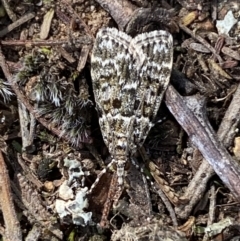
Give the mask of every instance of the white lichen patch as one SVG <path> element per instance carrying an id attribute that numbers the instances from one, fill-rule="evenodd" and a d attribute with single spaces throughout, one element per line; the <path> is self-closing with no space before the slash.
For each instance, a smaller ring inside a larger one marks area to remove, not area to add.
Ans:
<path id="1" fill-rule="evenodd" d="M 88 187 L 81 187 L 81 180 L 83 179 L 84 175 L 80 162 L 76 160 L 71 160 L 65 157 L 64 162 L 64 166 L 68 168 L 68 180 L 64 181 L 59 188 L 59 199 L 56 200 L 55 205 L 56 210 L 62 222 L 68 223 L 72 223 L 76 225 L 86 226 L 92 222 L 91 218 L 92 216 L 92 212 L 86 212 L 85 209 L 88 208 L 88 201 L 87 196 Z"/>

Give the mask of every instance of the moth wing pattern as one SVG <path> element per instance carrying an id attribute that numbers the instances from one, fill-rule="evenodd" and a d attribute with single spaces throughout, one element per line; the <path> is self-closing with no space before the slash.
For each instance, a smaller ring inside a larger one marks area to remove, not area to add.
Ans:
<path id="1" fill-rule="evenodd" d="M 99 123 L 102 131 L 104 142 L 108 146 L 110 154 L 114 157 L 119 156 L 129 156 L 129 148 L 136 149 L 133 138 L 133 127 L 135 120 L 135 98 L 137 90 L 140 86 L 141 80 L 138 75 L 143 64 L 146 58 L 141 48 L 137 45 L 130 48 L 130 44 L 132 40 L 130 36 L 113 28 L 106 28 L 100 30 L 97 35 L 92 54 L 91 61 L 91 74 L 93 82 L 93 89 L 98 112 L 99 114 Z"/>
<path id="2" fill-rule="evenodd" d="M 136 152 L 137 148 L 142 145 L 147 136 L 156 115 L 169 82 L 173 59 L 172 35 L 165 31 L 155 31 L 148 33 L 141 34 L 133 38 L 124 33 L 112 28 L 106 28 L 100 30 L 97 35 L 91 58 L 91 74 L 93 82 L 93 89 L 99 117 L 99 122 L 104 141 L 108 148 L 111 155 L 117 164 L 117 172 L 119 183 L 122 183 L 122 177 L 124 174 L 124 167 L 130 156 Z"/>
<path id="3" fill-rule="evenodd" d="M 132 40 L 131 45 L 137 46 L 142 49 L 146 59 L 144 66 L 141 69 L 139 75 L 141 77 L 141 81 L 140 88 L 138 88 L 136 95 L 136 99 L 140 100 L 140 105 L 137 110 L 136 115 L 135 141 L 141 147 L 145 140 L 149 131 L 153 125 L 154 120 L 156 116 L 163 98 L 165 91 L 169 83 L 172 68 L 173 60 L 173 42 L 172 35 L 165 31 L 162 30 L 158 31 L 154 31 L 138 35 Z"/>

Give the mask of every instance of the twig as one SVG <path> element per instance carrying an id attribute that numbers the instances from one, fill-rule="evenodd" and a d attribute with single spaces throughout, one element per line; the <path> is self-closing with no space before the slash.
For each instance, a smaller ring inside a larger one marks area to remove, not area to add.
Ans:
<path id="1" fill-rule="evenodd" d="M 7 0 L 1 0 L 2 4 L 8 15 L 8 17 L 13 21 L 11 22 L 15 22 L 17 19 L 17 18 L 16 14 L 12 11 Z"/>
<path id="2" fill-rule="evenodd" d="M 29 113 L 28 115 L 27 110 L 24 105 L 19 102 L 18 101 L 18 105 L 19 115 L 20 125 L 22 141 L 22 150 L 25 150 L 27 146 L 31 145 L 30 144 L 29 141 L 29 137 L 30 137 L 28 128 L 29 122 Z"/>
<path id="3" fill-rule="evenodd" d="M 214 185 L 212 185 L 210 189 L 210 198 L 209 213 L 208 222 L 207 224 L 208 226 L 213 224 L 214 222 L 215 215 L 216 209 L 216 190 Z"/>
<path id="4" fill-rule="evenodd" d="M 215 49 L 204 39 L 200 36 L 193 32 L 188 28 L 185 26 L 181 24 L 179 24 L 179 27 L 185 32 L 191 36 L 192 38 L 196 40 L 202 44 L 213 53 L 214 56 L 218 59 L 219 63 L 222 63 L 223 61 L 221 57 L 217 54 Z"/>
<path id="5" fill-rule="evenodd" d="M 154 184 L 153 186 L 156 191 L 161 198 L 165 206 L 166 206 L 173 223 L 173 226 L 176 227 L 178 226 L 178 224 L 177 220 L 176 215 L 172 206 L 168 199 L 164 193 L 161 189 L 162 188 L 158 188 L 157 185 Z"/>
<path id="6" fill-rule="evenodd" d="M 29 136 L 28 141 L 29 141 L 28 143 L 31 147 L 33 144 L 35 135 L 36 125 L 36 120 L 34 116 L 30 113 L 30 123 L 29 132 Z"/>
<path id="7" fill-rule="evenodd" d="M 189 184 L 189 185 L 185 192 L 183 197 L 190 198 L 189 202 L 187 206 L 180 206 L 175 209 L 176 213 L 182 218 L 188 217 L 192 209 L 201 197 L 201 193 L 205 191 L 208 180 L 214 175 L 214 171 L 210 164 L 204 159 L 195 175 Z M 231 103 L 228 109 L 225 114 L 217 133 L 220 141 L 222 141 L 225 147 L 229 147 L 231 144 L 236 134 L 236 129 L 239 124 L 240 120 L 239 116 L 240 110 L 240 84 L 235 93 Z"/>
<path id="8" fill-rule="evenodd" d="M 8 27 L 0 31 L 0 37 L 6 36 L 5 35 L 13 30 L 26 22 L 35 17 L 35 15 L 33 13 L 29 13 L 25 15 L 16 21 L 9 25 L 8 26 Z"/>
<path id="9" fill-rule="evenodd" d="M 199 104 L 200 100 L 196 98 L 186 99 L 188 98 L 183 99 L 171 85 L 167 89 L 165 96 L 165 102 L 168 108 L 174 116 L 179 123 L 187 133 L 189 137 L 193 143 L 200 151 L 204 157 L 210 164 L 226 186 L 230 189 L 232 193 L 239 202 L 240 198 L 240 192 L 239 188 L 240 176 L 240 167 L 238 163 L 234 161 L 225 148 L 222 143 L 218 141 L 209 123 L 204 122 L 204 114 L 201 109 L 197 110 L 198 106 L 194 103 L 196 102 Z M 194 107 L 196 112 L 196 116 L 193 112 Z"/>
<path id="10" fill-rule="evenodd" d="M 67 60 L 70 64 L 74 64 L 72 63 L 76 62 L 76 60 L 70 53 L 65 50 L 65 47 L 64 49 L 61 45 L 58 49 L 61 54 L 61 56 Z"/>
<path id="11" fill-rule="evenodd" d="M 209 163 L 204 159 L 203 159 L 202 163 L 198 169 L 196 173 L 186 189 L 184 195 L 180 198 L 188 198 L 189 202 L 185 205 L 181 205 L 176 207 L 175 210 L 176 213 L 180 218 L 185 219 L 189 216 L 193 208 L 201 198 L 205 190 L 206 190 L 207 184 L 209 180 L 215 173 L 213 169 Z"/>
<path id="12" fill-rule="evenodd" d="M 26 241 L 38 240 L 40 238 L 42 230 L 41 227 L 40 227 L 36 224 L 34 224 L 34 225 L 30 231 L 29 232 L 25 240 Z"/>
<path id="13" fill-rule="evenodd" d="M 147 177 L 146 179 L 145 175 L 142 174 L 142 176 L 141 174 L 144 185 L 144 189 L 146 194 L 146 198 L 149 212 L 148 214 L 149 216 L 152 215 L 152 206 L 150 192 L 149 187 L 147 181 Z"/>
<path id="14" fill-rule="evenodd" d="M 89 45 L 84 45 L 81 50 L 81 52 L 79 58 L 77 69 L 80 73 L 82 71 L 86 64 L 89 53 L 91 49 Z"/>
<path id="15" fill-rule="evenodd" d="M 238 85 L 237 89 L 229 106 L 227 110 L 219 128 L 218 133 L 219 138 L 223 143 L 226 146 L 224 147 L 229 147 L 233 142 L 233 140 L 236 135 L 236 131 L 240 122 L 239 114 L 240 112 L 240 85 Z"/>
<path id="16" fill-rule="evenodd" d="M 209 226 L 213 224 L 215 216 L 216 208 L 216 192 L 215 187 L 213 184 L 210 189 L 210 199 L 209 212 L 207 226 Z M 203 241 L 205 241 L 209 240 L 209 237 L 207 233 L 206 232 L 203 238 Z"/>
<path id="17" fill-rule="evenodd" d="M 0 151 L 0 199 L 1 207 L 4 219 L 5 225 L 5 232 L 6 240 L 22 241 L 22 235 L 19 220 L 18 222 L 17 216 L 15 211 L 12 197 L 11 193 L 10 182 L 7 169 L 4 160 L 1 150 Z"/>
<path id="18" fill-rule="evenodd" d="M 42 46 L 50 46 L 65 45 L 69 45 L 69 39 L 65 39 L 61 40 L 14 40 L 0 41 L 0 44 L 4 46 Z M 75 40 L 74 41 L 75 43 L 85 45 L 91 45 L 93 41 L 92 40 L 92 39 L 86 36 L 82 36 Z"/>

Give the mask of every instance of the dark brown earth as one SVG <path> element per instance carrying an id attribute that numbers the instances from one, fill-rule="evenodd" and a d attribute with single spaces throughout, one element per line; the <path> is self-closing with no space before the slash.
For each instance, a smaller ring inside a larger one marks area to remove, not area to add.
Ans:
<path id="1" fill-rule="evenodd" d="M 3 240 L 115 240 L 212 240 L 216 241 L 229 240 L 238 240 L 240 236 L 239 204 L 240 198 L 240 139 L 239 135 L 240 91 L 239 85 L 240 75 L 240 3 L 236 1 L 190 1 L 185 0 L 171 1 L 124 0 L 34 1 L 10 1 L 2 0 L 0 6 L 0 194 L 1 213 L 0 232 Z M 125 32 L 133 37 L 141 33 L 162 29 L 171 32 L 174 42 L 174 61 L 170 84 L 167 90 L 155 124 L 142 147 L 135 156 L 135 160 L 142 169 L 143 173 L 129 161 L 123 190 L 118 193 L 115 187 L 116 179 L 115 166 L 110 167 L 90 193 L 86 194 L 98 176 L 111 160 L 107 148 L 104 144 L 98 122 L 98 116 L 95 106 L 91 76 L 91 52 L 97 31 L 104 27 L 113 27 Z"/>

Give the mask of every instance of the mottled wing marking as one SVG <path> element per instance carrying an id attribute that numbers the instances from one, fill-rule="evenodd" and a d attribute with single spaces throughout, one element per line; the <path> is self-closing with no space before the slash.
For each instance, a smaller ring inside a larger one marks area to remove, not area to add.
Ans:
<path id="1" fill-rule="evenodd" d="M 96 41 L 93 48 L 91 63 L 92 63 L 91 73 L 93 82 L 93 89 L 99 117 L 99 121 L 104 141 L 108 148 L 110 153 L 117 165 L 118 184 L 123 183 L 124 167 L 130 156 L 136 152 L 137 147 L 142 145 L 151 127 L 158 110 L 166 88 L 169 82 L 170 75 L 172 64 L 172 38 L 170 34 L 164 31 L 156 31 L 139 35 L 133 39 L 125 33 L 121 32 L 116 29 L 107 28 L 99 31 L 96 37 Z"/>
<path id="2" fill-rule="evenodd" d="M 145 34 L 141 34 L 137 36 L 132 40 L 131 45 L 137 46 L 141 48 L 143 52 L 146 57 L 146 61 L 139 74 L 141 81 L 140 87 L 137 91 L 136 99 L 141 101 L 139 111 L 135 113 L 137 117 L 136 119 L 135 140 L 139 147 L 142 145 L 146 138 L 148 133 L 152 126 L 160 106 L 163 97 L 166 89 L 169 83 L 172 68 L 173 58 L 173 43 L 171 34 L 165 31 L 155 31 Z"/>

